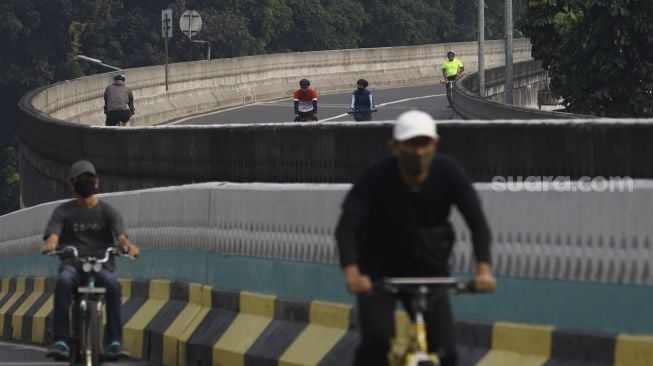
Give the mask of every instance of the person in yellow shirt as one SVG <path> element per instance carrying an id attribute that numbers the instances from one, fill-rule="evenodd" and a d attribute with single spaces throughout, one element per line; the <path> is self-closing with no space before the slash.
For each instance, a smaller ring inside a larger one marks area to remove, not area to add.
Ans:
<path id="1" fill-rule="evenodd" d="M 447 52 L 447 59 L 442 65 L 442 74 L 446 81 L 454 81 L 462 76 L 464 72 L 464 67 L 463 63 L 459 59 L 455 58 L 455 53 L 451 50 Z M 449 102 L 449 107 L 451 107 L 452 97 L 452 87 L 453 83 L 448 82 L 446 83 L 447 93 L 447 98 Z"/>

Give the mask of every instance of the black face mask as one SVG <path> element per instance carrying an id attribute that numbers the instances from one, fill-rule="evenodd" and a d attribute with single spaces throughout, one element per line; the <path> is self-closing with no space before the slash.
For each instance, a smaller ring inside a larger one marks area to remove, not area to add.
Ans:
<path id="1" fill-rule="evenodd" d="M 78 180 L 73 182 L 74 192 L 79 196 L 83 198 L 87 198 L 96 193 L 95 184 L 95 180 Z"/>
<path id="2" fill-rule="evenodd" d="M 398 157 L 400 167 L 407 173 L 413 176 L 416 176 L 424 172 L 428 171 L 430 165 L 434 159 L 435 153 L 425 154 L 422 155 L 409 153 L 400 153 Z"/>

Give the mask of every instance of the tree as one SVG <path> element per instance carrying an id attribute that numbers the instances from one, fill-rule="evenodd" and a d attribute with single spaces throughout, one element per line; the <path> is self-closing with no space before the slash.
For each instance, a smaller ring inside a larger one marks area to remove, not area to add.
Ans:
<path id="1" fill-rule="evenodd" d="M 563 97 L 568 111 L 583 114 L 611 117 L 653 117 L 653 36 L 653 24 L 649 21 L 653 15 L 653 2 L 632 0 L 547 0 L 529 2 L 526 14 L 519 26 L 530 37 L 533 44 L 533 57 L 543 60 L 543 64 L 553 72 L 552 83 L 556 92 Z"/>
<path id="2" fill-rule="evenodd" d="M 0 152 L 0 214 L 2 214 L 18 209 L 19 195 L 19 177 L 17 165 L 16 151 L 14 147 L 5 147 Z"/>

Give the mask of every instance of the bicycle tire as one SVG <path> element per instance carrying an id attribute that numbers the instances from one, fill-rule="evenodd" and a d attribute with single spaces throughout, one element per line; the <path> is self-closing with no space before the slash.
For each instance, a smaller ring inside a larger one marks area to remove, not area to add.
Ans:
<path id="1" fill-rule="evenodd" d="M 74 366 L 78 365 L 81 361 L 80 356 L 80 337 L 83 332 L 81 328 L 82 323 L 80 315 L 81 317 L 80 303 L 77 298 L 73 303 L 72 307 L 71 316 L 71 329 L 72 333 L 70 339 L 69 346 L 70 350 L 69 365 Z"/>
<path id="2" fill-rule="evenodd" d="M 101 326 L 100 324 L 101 320 L 99 316 L 98 305 L 97 301 L 89 301 L 87 311 L 88 316 L 87 320 L 85 336 L 85 344 L 83 364 L 87 366 L 100 366 L 101 346 Z"/>
<path id="3" fill-rule="evenodd" d="M 78 365 L 79 357 L 79 349 L 77 340 L 73 339 L 71 339 L 69 346 L 70 351 L 69 364 L 70 366 L 74 366 Z"/>

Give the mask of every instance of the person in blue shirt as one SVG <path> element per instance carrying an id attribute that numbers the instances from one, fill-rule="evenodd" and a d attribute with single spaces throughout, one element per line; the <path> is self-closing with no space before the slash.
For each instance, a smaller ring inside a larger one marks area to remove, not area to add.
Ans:
<path id="1" fill-rule="evenodd" d="M 372 121 L 371 113 L 377 111 L 376 106 L 374 102 L 372 93 L 367 89 L 368 83 L 365 79 L 359 79 L 357 82 L 357 89 L 352 93 L 350 109 L 353 114 L 356 121 Z"/>

